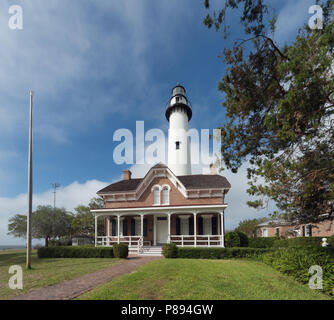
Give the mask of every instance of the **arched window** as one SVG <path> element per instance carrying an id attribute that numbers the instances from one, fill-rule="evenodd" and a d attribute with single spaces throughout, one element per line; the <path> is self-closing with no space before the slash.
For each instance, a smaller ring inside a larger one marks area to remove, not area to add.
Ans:
<path id="1" fill-rule="evenodd" d="M 163 186 L 162 191 L 162 204 L 165 205 L 169 205 L 169 194 L 170 190 L 169 186 Z"/>
<path id="2" fill-rule="evenodd" d="M 157 186 L 153 187 L 153 189 L 154 205 L 160 205 L 160 190 L 159 186 Z"/>

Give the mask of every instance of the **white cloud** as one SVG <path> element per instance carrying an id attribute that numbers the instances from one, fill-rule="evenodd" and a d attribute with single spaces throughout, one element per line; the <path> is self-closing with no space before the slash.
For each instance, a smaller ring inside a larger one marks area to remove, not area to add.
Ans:
<path id="1" fill-rule="evenodd" d="M 75 182 L 67 186 L 61 188 L 57 190 L 56 199 L 57 207 L 63 207 L 68 210 L 72 210 L 79 205 L 87 205 L 92 198 L 96 196 L 96 192 L 106 186 L 108 183 L 96 180 L 90 180 L 82 184 Z M 8 219 L 16 214 L 26 214 L 27 210 L 27 194 L 21 194 L 12 198 L 0 198 L 0 245 L 15 244 L 20 244 L 24 243 L 23 240 L 15 239 L 7 235 Z M 52 190 L 47 190 L 49 191 L 33 195 L 33 201 L 34 209 L 39 205 L 53 205 L 53 195 Z"/>
<path id="2" fill-rule="evenodd" d="M 284 45 L 285 42 L 289 43 L 289 41 L 293 40 L 297 33 L 299 28 L 301 28 L 308 20 L 311 16 L 308 12 L 309 7 L 314 4 L 315 0 L 297 0 L 295 1 L 287 1 L 285 6 L 280 10 L 278 15 L 275 36 L 275 40 L 279 42 L 280 45 Z"/>

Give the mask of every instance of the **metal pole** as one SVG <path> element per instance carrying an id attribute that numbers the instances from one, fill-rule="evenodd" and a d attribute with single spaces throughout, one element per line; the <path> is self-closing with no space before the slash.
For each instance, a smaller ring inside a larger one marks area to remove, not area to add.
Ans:
<path id="1" fill-rule="evenodd" d="M 29 136 L 28 159 L 28 202 L 27 225 L 27 238 L 26 261 L 26 265 L 27 269 L 31 269 L 31 240 L 32 242 L 31 229 L 32 204 L 33 184 L 33 166 L 32 162 L 33 142 L 33 91 L 30 91 L 30 109 L 29 132 Z"/>

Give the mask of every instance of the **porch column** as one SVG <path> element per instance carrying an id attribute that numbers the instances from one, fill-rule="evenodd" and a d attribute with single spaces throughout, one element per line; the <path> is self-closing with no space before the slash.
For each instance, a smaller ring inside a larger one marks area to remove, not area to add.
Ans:
<path id="1" fill-rule="evenodd" d="M 110 237 L 109 239 L 110 235 L 110 216 L 108 216 L 107 219 L 107 246 L 110 246 Z"/>
<path id="2" fill-rule="evenodd" d="M 117 242 L 119 245 L 120 241 L 120 215 L 118 215 L 117 218 L 117 238 L 118 236 Z"/>
<path id="3" fill-rule="evenodd" d="M 170 243 L 171 229 L 171 222 L 170 224 L 171 220 L 171 213 L 168 213 L 168 238 L 167 243 Z"/>
<path id="4" fill-rule="evenodd" d="M 97 216 L 95 212 L 95 248 L 97 245 Z"/>
<path id="5" fill-rule="evenodd" d="M 156 216 L 154 213 L 153 217 L 154 227 L 153 225 L 154 229 L 153 227 L 154 239 L 154 243 L 153 241 L 155 247 L 156 245 Z"/>
<path id="6" fill-rule="evenodd" d="M 196 222 L 197 218 L 197 213 L 193 213 L 194 217 L 194 247 L 197 247 L 197 220 Z"/>
<path id="7" fill-rule="evenodd" d="M 224 212 L 223 210 L 220 214 L 221 230 L 221 235 L 222 239 L 221 246 L 224 247 L 225 247 L 224 240 Z"/>
<path id="8" fill-rule="evenodd" d="M 144 216 L 145 215 L 141 214 L 141 236 L 143 237 L 144 236 L 144 232 L 143 225 Z"/>

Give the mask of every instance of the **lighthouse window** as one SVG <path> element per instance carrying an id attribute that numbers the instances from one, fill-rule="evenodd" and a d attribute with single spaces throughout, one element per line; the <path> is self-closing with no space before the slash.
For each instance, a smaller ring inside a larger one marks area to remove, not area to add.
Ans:
<path id="1" fill-rule="evenodd" d="M 180 148 L 180 142 L 178 141 L 176 141 L 176 150 L 179 150 Z"/>
<path id="2" fill-rule="evenodd" d="M 176 102 L 179 102 L 180 98 L 181 97 L 176 97 Z"/>

